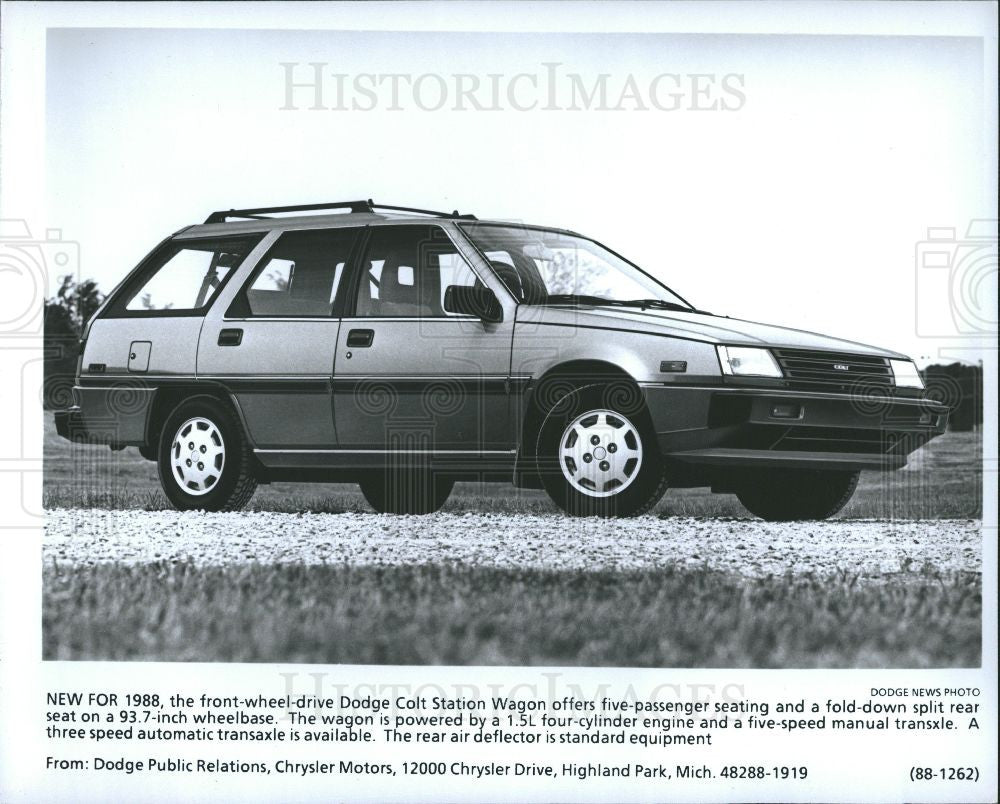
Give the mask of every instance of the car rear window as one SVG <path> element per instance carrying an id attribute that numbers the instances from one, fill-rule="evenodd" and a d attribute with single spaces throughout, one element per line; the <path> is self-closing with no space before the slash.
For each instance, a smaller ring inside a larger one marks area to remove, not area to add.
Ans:
<path id="1" fill-rule="evenodd" d="M 109 312 L 121 315 L 165 315 L 203 311 L 261 238 L 262 233 L 248 236 L 190 240 L 171 240 L 164 243 L 149 257 Z"/>

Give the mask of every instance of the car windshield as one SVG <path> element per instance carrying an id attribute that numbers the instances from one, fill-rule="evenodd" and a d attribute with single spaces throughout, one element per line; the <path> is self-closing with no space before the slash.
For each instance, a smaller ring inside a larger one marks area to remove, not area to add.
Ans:
<path id="1" fill-rule="evenodd" d="M 462 224 L 462 229 L 490 262 L 491 266 L 506 286 L 519 301 L 529 304 L 552 305 L 566 304 L 611 305 L 661 308 L 694 311 L 685 300 L 625 260 L 592 240 L 560 232 L 523 227 L 488 224 Z"/>

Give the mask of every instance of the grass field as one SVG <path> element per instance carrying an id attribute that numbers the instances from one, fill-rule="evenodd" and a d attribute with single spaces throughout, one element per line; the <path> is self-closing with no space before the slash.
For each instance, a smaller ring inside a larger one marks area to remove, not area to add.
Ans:
<path id="1" fill-rule="evenodd" d="M 239 661 L 381 664 L 566 665 L 668 667 L 922 667 L 979 665 L 981 596 L 978 573 L 940 574 L 928 567 L 872 583 L 847 574 L 831 577 L 772 577 L 746 582 L 727 572 L 672 567 L 640 572 L 574 572 L 505 570 L 443 565 L 380 567 L 246 565 L 195 569 L 190 564 L 159 564 L 45 568 L 44 656 L 48 659 Z"/>
<path id="2" fill-rule="evenodd" d="M 853 499 L 840 515 L 844 518 L 899 518 L 903 519 L 980 518 L 982 509 L 981 484 L 982 439 L 979 433 L 947 433 L 912 455 L 909 468 L 891 473 L 865 472 Z M 73 445 L 57 436 L 50 416 L 46 416 L 43 501 L 45 508 L 96 508 L 162 510 L 170 507 L 158 483 L 155 464 L 143 459 L 133 447 L 117 453 L 101 446 Z M 369 510 L 357 486 L 341 484 L 275 484 L 259 487 L 249 506 L 252 510 L 340 512 Z M 501 513 L 556 513 L 556 509 L 542 491 L 516 489 L 512 485 L 461 483 L 446 504 L 444 511 L 491 511 Z M 703 489 L 670 489 L 653 512 L 665 516 L 749 516 L 733 495 L 717 495 Z"/>
<path id="3" fill-rule="evenodd" d="M 45 659 L 298 662 L 483 665 L 510 664 L 676 667 L 934 667 L 979 665 L 981 654 L 981 573 L 938 570 L 919 558 L 873 579 L 842 571 L 819 575 L 790 573 L 751 579 L 731 572 L 674 563 L 666 556 L 662 567 L 642 570 L 517 570 L 439 563 L 392 566 L 238 563 L 198 566 L 185 562 L 79 564 L 55 560 L 44 567 L 43 635 Z M 865 473 L 858 493 L 841 518 L 976 519 L 981 516 L 981 441 L 979 435 L 949 433 L 915 455 L 910 469 L 891 474 Z M 166 508 L 152 465 L 130 450 L 120 453 L 62 443 L 49 428 L 45 445 L 45 507 Z M 262 486 L 250 506 L 256 510 L 339 512 L 367 510 L 354 486 Z M 462 484 L 444 510 L 559 515 L 543 495 L 502 485 Z M 733 497 L 700 490 L 671 490 L 654 512 L 661 516 L 748 516 Z M 749 533 L 754 522 L 732 523 Z M 823 538 L 823 524 L 816 524 L 815 538 Z"/>

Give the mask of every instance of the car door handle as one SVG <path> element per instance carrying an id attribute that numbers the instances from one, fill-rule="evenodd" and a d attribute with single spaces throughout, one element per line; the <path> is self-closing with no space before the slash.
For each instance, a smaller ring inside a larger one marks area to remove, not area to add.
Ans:
<path id="1" fill-rule="evenodd" d="M 244 331 L 240 328 L 228 328 L 220 330 L 217 342 L 219 346 L 240 346 Z"/>
<path id="2" fill-rule="evenodd" d="M 374 338 L 374 331 L 370 329 L 353 329 L 348 332 L 346 346 L 353 348 L 363 348 L 372 346 Z"/>

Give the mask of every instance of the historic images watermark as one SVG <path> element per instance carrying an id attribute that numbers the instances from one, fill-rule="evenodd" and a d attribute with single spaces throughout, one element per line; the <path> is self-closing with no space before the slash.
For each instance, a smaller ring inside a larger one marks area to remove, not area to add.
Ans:
<path id="1" fill-rule="evenodd" d="M 485 701 L 501 696 L 517 700 L 551 703 L 571 698 L 592 701 L 611 695 L 630 702 L 679 701 L 701 702 L 710 701 L 736 702 L 747 698 L 745 684 L 733 682 L 660 683 L 647 689 L 630 684 L 620 686 L 605 681 L 592 684 L 573 682 L 565 673 L 557 671 L 541 671 L 536 681 L 511 684 L 466 682 L 449 684 L 428 683 L 420 684 L 386 681 L 350 684 L 338 680 L 337 675 L 324 671 L 308 672 L 296 671 L 278 671 L 285 695 L 311 695 L 316 697 L 389 698 L 393 709 L 398 708 L 396 701 L 401 698 L 423 697 L 433 695 L 443 698 L 462 698 L 474 701 Z"/>
<path id="2" fill-rule="evenodd" d="M 45 370 L 69 355 L 76 345 L 56 339 L 43 343 L 44 320 L 43 303 L 50 293 L 54 283 L 65 277 L 78 280 L 80 252 L 79 243 L 64 239 L 60 229 L 46 229 L 43 234 L 32 230 L 24 219 L 0 219 L 0 370 L 10 379 L 6 390 L 10 398 L 17 398 L 16 420 L 10 420 L 10 434 L 0 455 L 0 487 L 10 500 L 18 500 L 18 505 L 8 505 L 7 515 L 0 529 L 13 529 L 35 526 L 42 515 L 29 490 L 31 479 L 42 472 L 41 453 L 32 428 L 28 426 L 29 412 L 46 396 L 44 384 Z"/>
<path id="3" fill-rule="evenodd" d="M 42 301 L 47 295 L 51 281 L 57 276 L 78 274 L 79 260 L 79 243 L 64 240 L 60 229 L 46 229 L 44 237 L 33 236 L 27 222 L 21 219 L 5 219 L 0 222 L 0 276 L 3 280 L 3 292 L 0 296 L 0 336 L 21 338 L 40 336 L 42 329 Z"/>
<path id="4" fill-rule="evenodd" d="M 963 235 L 954 227 L 928 227 L 926 239 L 916 244 L 916 323 L 918 336 L 931 338 L 974 338 L 995 339 L 998 330 L 997 293 L 998 263 L 998 222 L 995 218 L 971 220 Z"/>
<path id="5" fill-rule="evenodd" d="M 614 111 L 694 112 L 709 111 L 737 112 L 744 108 L 747 101 L 745 76 L 740 73 L 676 73 L 667 71 L 651 75 L 597 73 L 585 74 L 568 69 L 562 62 L 542 62 L 535 70 L 515 73 L 344 73 L 325 62 L 280 62 L 284 102 L 278 109 L 286 111 L 459 111 L 505 112 Z"/>

